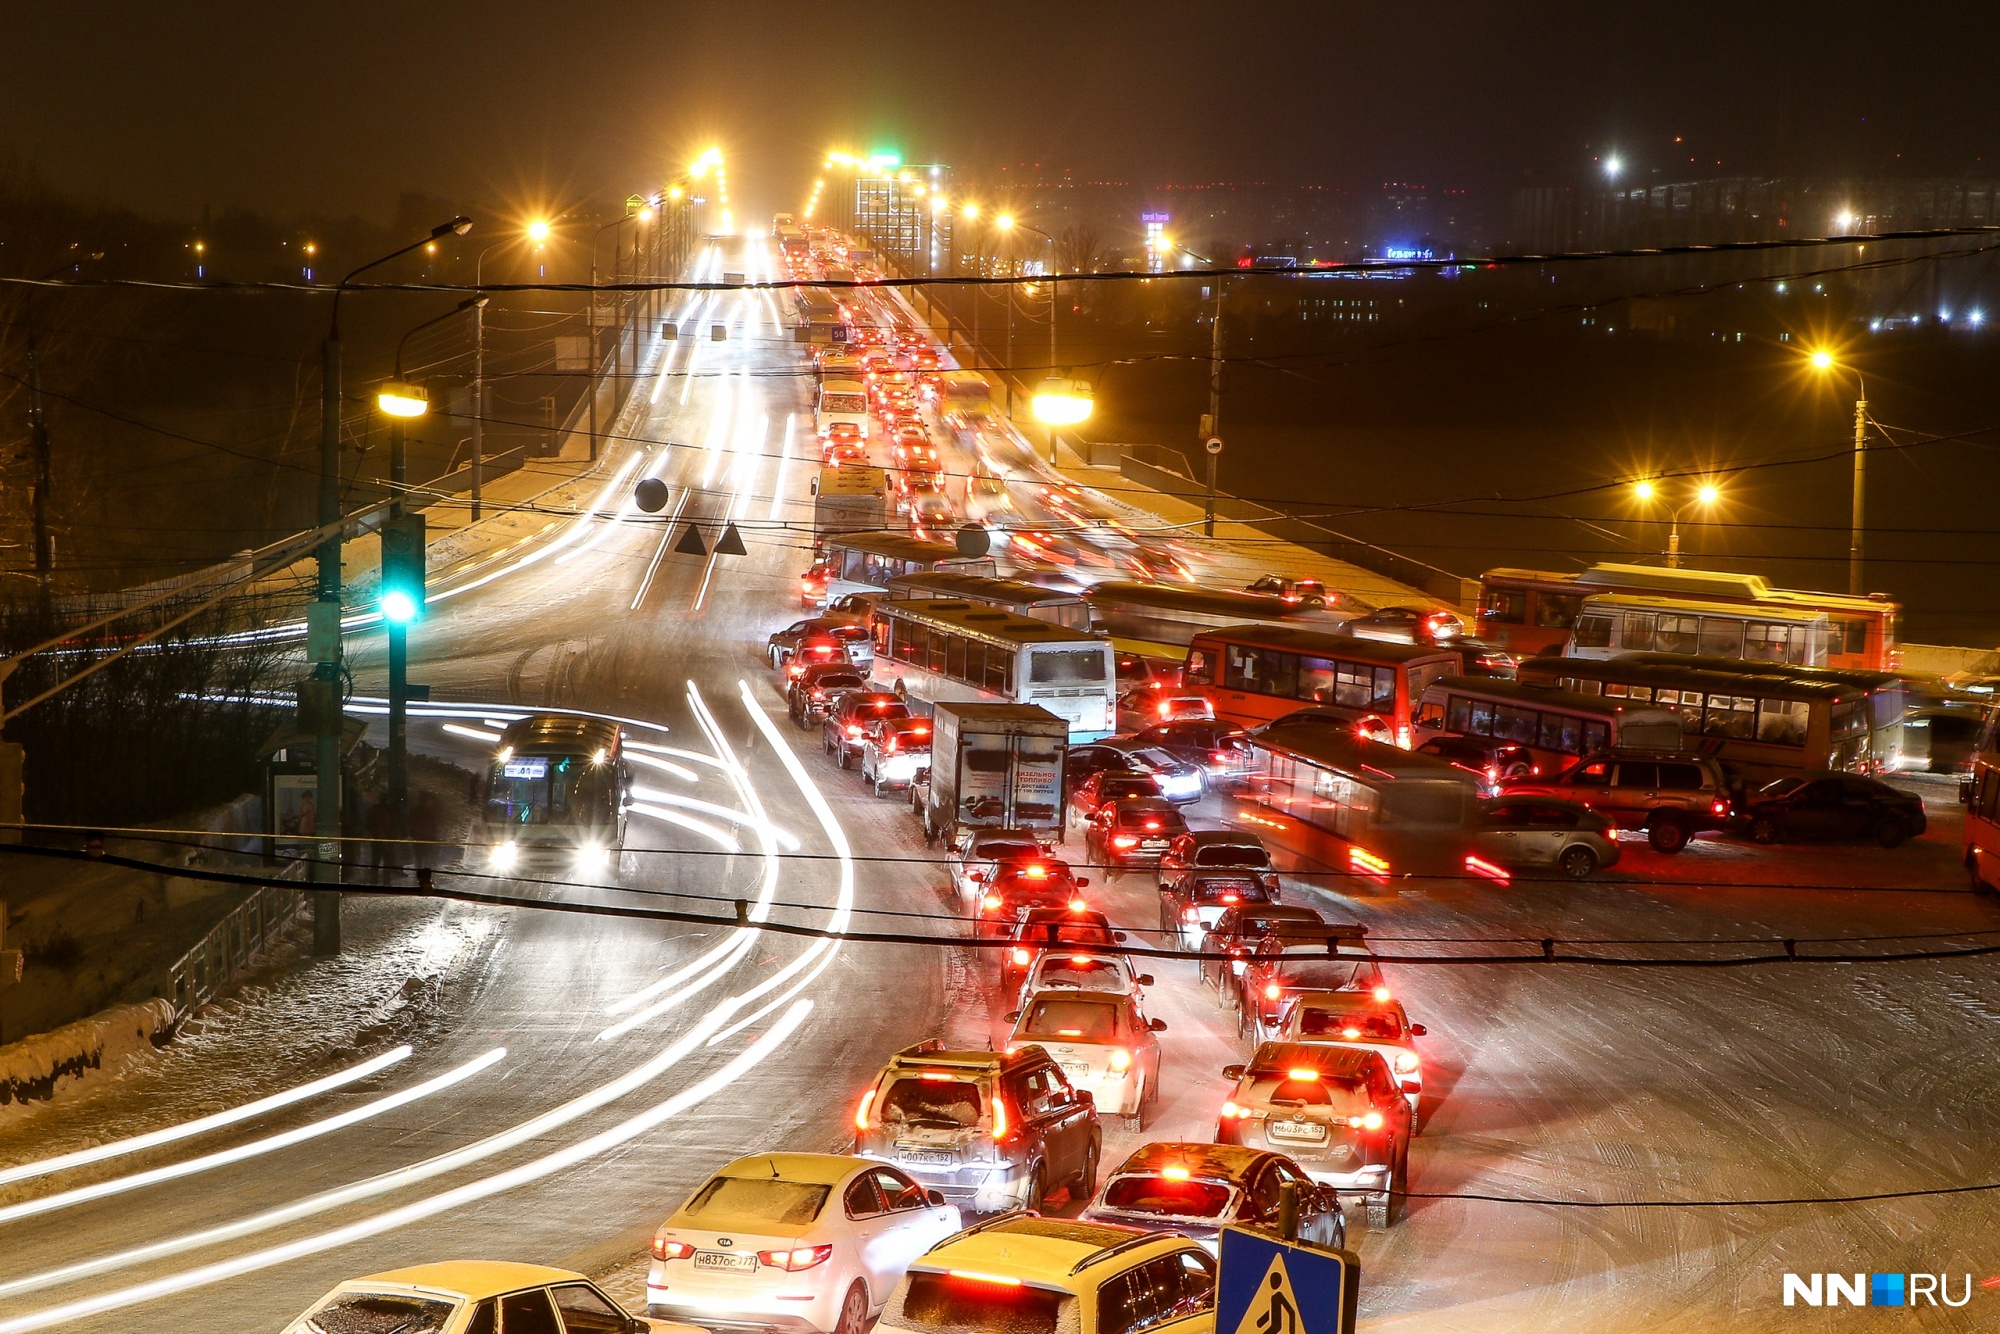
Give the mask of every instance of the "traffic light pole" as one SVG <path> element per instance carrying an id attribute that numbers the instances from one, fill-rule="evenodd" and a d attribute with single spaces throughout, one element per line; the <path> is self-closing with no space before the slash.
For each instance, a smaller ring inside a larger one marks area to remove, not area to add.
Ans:
<path id="1" fill-rule="evenodd" d="M 387 757 L 387 800 L 390 806 L 392 834 L 400 857 L 407 835 L 408 797 L 407 727 L 408 684 L 407 673 L 408 647 L 408 623 L 388 616 L 389 730 Z M 404 428 L 401 418 L 390 418 L 391 522 L 399 522 L 405 517 L 403 500 L 406 483 L 406 450 Z M 389 561 L 382 561 L 382 574 L 387 577 Z"/>
<path id="2" fill-rule="evenodd" d="M 317 519 L 325 532 L 317 551 L 317 599 L 313 610 L 314 624 L 324 627 L 314 654 L 313 679 L 338 691 L 340 664 L 339 623 L 342 589 L 339 477 L 339 440 L 342 367 L 336 292 L 334 321 L 323 347 L 323 413 Z M 330 728 L 321 726 L 315 738 L 315 854 L 308 865 L 309 879 L 316 887 L 312 894 L 315 956 L 336 956 L 341 950 L 340 893 L 336 885 L 342 873 L 340 835 L 341 791 L 339 712 L 336 707 Z"/>

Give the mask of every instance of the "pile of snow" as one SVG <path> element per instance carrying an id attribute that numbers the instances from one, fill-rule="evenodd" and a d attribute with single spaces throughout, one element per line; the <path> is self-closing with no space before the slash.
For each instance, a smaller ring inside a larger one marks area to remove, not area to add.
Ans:
<path id="1" fill-rule="evenodd" d="M 86 1018 L 0 1048 L 0 1106 L 52 1099 L 60 1088 L 94 1074 L 116 1074 L 133 1056 L 152 1051 L 170 1030 L 176 1014 L 171 1003 L 157 997 L 143 1002 L 107 1009 Z"/>

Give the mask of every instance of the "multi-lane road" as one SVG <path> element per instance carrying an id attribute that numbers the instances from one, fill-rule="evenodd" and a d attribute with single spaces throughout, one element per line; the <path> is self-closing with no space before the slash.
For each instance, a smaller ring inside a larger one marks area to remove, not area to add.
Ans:
<path id="1" fill-rule="evenodd" d="M 174 1049 L 77 1098 L 0 1125 L 0 1164 L 29 1164 L 212 1115 L 377 1060 L 360 1078 L 195 1136 L 34 1176 L 0 1170 L 0 1329 L 273 1331 L 339 1278 L 424 1260 L 490 1256 L 613 1270 L 709 1169 L 745 1151 L 842 1147 L 858 1090 L 892 1048 L 938 1033 L 977 1046 L 1000 1038 L 990 958 L 967 951 L 849 945 L 664 923 L 392 900 L 350 904 L 348 954 L 271 976 Z M 1976 961 L 1872 966 L 1792 965 L 1739 970 L 1405 966 L 1391 980 L 1428 1030 L 1425 1122 L 1412 1154 L 1413 1207 L 1392 1229 L 1355 1228 L 1367 1324 L 1378 1329 L 1780 1328 L 1783 1272 L 1989 1270 L 1971 1240 L 1997 1235 L 1990 1193 L 1836 1205 L 1715 1203 L 1856 1195 L 2000 1180 L 2000 1146 L 1987 1127 L 2000 975 Z M 810 520 L 810 374 L 771 295 L 753 290 L 690 297 L 679 315 L 703 337 L 658 345 L 621 435 L 583 491 L 587 504 L 506 553 L 454 574 L 418 633 L 413 675 L 455 706 L 416 719 L 413 745 L 471 768 L 484 761 L 493 720 L 545 703 L 632 719 L 643 790 L 619 887 L 515 885 L 515 892 L 727 911 L 739 897 L 779 920 L 946 930 L 952 906 L 906 811 L 821 761 L 816 737 L 793 730 L 759 650 L 768 631 L 794 619 Z M 1593 882 L 1291 884 L 1291 892 L 1411 953 L 1454 951 L 1453 940 L 1630 940 L 1899 935 L 1948 946 L 2000 928 L 1995 904 L 1961 891 L 1950 790 L 1928 784 L 1932 834 L 1903 848 L 1780 853 L 1706 839 L 1671 860 L 1632 844 L 1618 878 Z M 1188 963 L 1158 962 L 1150 1010 L 1167 1021 L 1164 1101 L 1144 1139 L 1209 1139 L 1239 1042 Z M 682 523 L 742 520 L 748 556 L 692 557 L 670 551 Z M 1132 874 L 1092 889 L 1114 920 L 1141 929 L 1158 921 L 1150 876 Z M 754 238 L 706 254 L 703 272 L 782 273 L 775 250 Z M 643 475 L 668 482 L 670 527 L 637 515 L 630 488 Z M 1918 1314 L 1927 1329 L 1991 1328 L 1986 1290 L 1965 1311 Z M 379 680 L 379 644 L 355 642 L 360 681 Z M 1107 1168 L 1142 1139 L 1107 1123 Z"/>

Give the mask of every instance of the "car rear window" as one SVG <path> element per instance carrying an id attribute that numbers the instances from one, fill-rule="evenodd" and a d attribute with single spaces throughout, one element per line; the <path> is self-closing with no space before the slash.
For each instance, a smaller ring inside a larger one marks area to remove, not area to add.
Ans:
<path id="1" fill-rule="evenodd" d="M 1326 960 L 1303 960 L 1283 963 L 1275 971 L 1273 982 L 1290 989 L 1335 991 L 1352 990 L 1372 981 L 1374 970 L 1372 961 L 1363 959 L 1330 959 Z"/>
<path id="2" fill-rule="evenodd" d="M 1240 866 L 1247 867 L 1262 866 L 1268 864 L 1268 854 L 1261 846 L 1231 845 L 1210 845 L 1196 849 L 1195 864 L 1203 866 Z"/>
<path id="3" fill-rule="evenodd" d="M 1117 1034 L 1117 1005 L 1042 996 L 1033 1003 L 1022 1030 L 1024 1036 L 1071 1039 L 1089 1042 L 1113 1040 Z"/>
<path id="4" fill-rule="evenodd" d="M 1300 1011 L 1300 1037 L 1320 1037 L 1334 1040 L 1393 1041 L 1401 1037 L 1401 1026 L 1395 1015 L 1379 1012 L 1340 1011 L 1311 1007 Z"/>
<path id="5" fill-rule="evenodd" d="M 859 688 L 866 684 L 864 679 L 858 675 L 848 674 L 829 674 L 818 678 L 813 681 L 814 686 L 828 691 Z"/>
<path id="6" fill-rule="evenodd" d="M 1044 964 L 1039 975 L 1039 984 L 1046 987 L 1072 986 L 1088 989 L 1122 989 L 1125 985 L 1124 971 L 1118 964 L 1110 960 L 1087 958 L 1080 961 L 1067 955 L 1056 955 Z"/>
<path id="7" fill-rule="evenodd" d="M 1233 1192 L 1228 1186 L 1219 1183 L 1188 1179 L 1172 1179 L 1155 1175 L 1133 1175 L 1114 1178 L 1105 1189 L 1102 1201 L 1103 1207 L 1122 1212 L 1205 1218 L 1217 1217 L 1227 1212 Z"/>
<path id="8" fill-rule="evenodd" d="M 1273 1106 L 1319 1107 L 1335 1105 L 1337 1099 L 1342 1105 L 1366 1095 L 1366 1082 L 1360 1078 L 1320 1076 L 1312 1079 L 1293 1079 L 1288 1071 L 1252 1071 L 1253 1079 L 1269 1088 L 1262 1095 L 1263 1101 Z"/>
<path id="9" fill-rule="evenodd" d="M 900 1313 L 883 1322 L 898 1327 L 948 1334 L 1056 1334 L 1065 1304 L 1073 1299 L 1064 1294 L 1038 1288 L 943 1274 L 911 1272 L 901 1298 Z"/>
<path id="10" fill-rule="evenodd" d="M 301 1327 L 305 1334 L 432 1334 L 445 1328 L 456 1308 L 453 1302 L 395 1294 L 346 1294 L 336 1298 L 309 1318 Z"/>
<path id="11" fill-rule="evenodd" d="M 906 1076 L 896 1079 L 882 1099 L 879 1114 L 884 1124 L 930 1125 L 936 1127 L 971 1127 L 979 1121 L 983 1105 L 980 1087 L 974 1081 L 949 1078 L 933 1079 Z"/>
<path id="12" fill-rule="evenodd" d="M 828 1185 L 785 1181 L 771 1178 L 743 1178 L 719 1176 L 706 1183 L 688 1202 L 683 1211 L 690 1220 L 704 1219 L 718 1226 L 739 1225 L 743 1222 L 765 1222 L 795 1225 L 810 1223 L 817 1217 L 831 1190 Z"/>

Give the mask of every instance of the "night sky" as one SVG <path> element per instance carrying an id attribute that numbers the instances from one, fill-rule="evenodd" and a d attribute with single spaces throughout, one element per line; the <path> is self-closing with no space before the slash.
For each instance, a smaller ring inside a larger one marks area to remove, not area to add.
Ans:
<path id="1" fill-rule="evenodd" d="M 945 160 L 976 177 L 1009 162 L 1072 167 L 1080 176 L 1137 181 L 1254 180 L 1360 185 L 1391 178 L 1487 188 L 1571 177 L 1614 148 L 1639 178 L 1774 172 L 1988 174 L 2000 169 L 2000 119 L 1992 115 L 2000 10 L 1989 4 L 1360 5 L 1006 4 L 539 3 L 278 5 L 235 1 L 197 5 L 10 5 L 7 76 L 0 83 L 0 153 L 15 153 L 56 185 L 160 215 L 198 216 L 203 206 L 388 217 L 397 192 L 416 189 L 468 202 L 542 208 L 655 183 L 711 140 L 728 149 L 735 188 L 748 210 L 790 206 L 826 147 L 899 148 L 907 161 Z"/>

